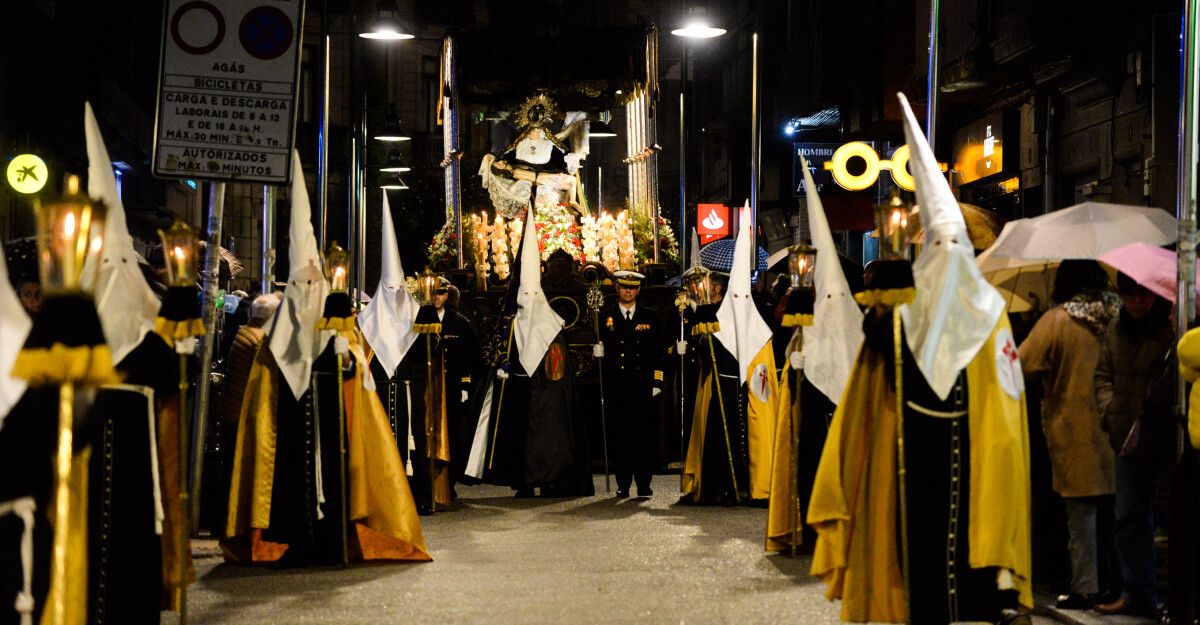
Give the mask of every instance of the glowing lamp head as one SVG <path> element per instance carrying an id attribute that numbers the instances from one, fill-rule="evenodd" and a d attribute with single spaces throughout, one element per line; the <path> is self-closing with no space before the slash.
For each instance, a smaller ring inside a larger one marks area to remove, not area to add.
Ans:
<path id="1" fill-rule="evenodd" d="M 324 273 L 330 284 L 331 292 L 338 293 L 348 292 L 349 255 L 345 249 L 340 246 L 334 240 L 324 254 Z"/>
<path id="2" fill-rule="evenodd" d="M 879 256 L 885 260 L 907 260 L 910 256 L 910 232 L 909 228 L 910 208 L 909 204 L 902 199 L 897 191 L 893 191 L 882 203 L 875 206 L 874 214 L 879 243 Z"/>
<path id="3" fill-rule="evenodd" d="M 705 305 L 714 303 L 713 275 L 710 269 L 700 266 L 690 269 L 683 275 L 684 285 L 690 300 L 697 305 Z"/>
<path id="4" fill-rule="evenodd" d="M 792 288 L 813 288 L 817 255 L 816 248 L 806 245 L 792 245 L 788 251 L 788 265 L 791 284 Z"/>
<path id="5" fill-rule="evenodd" d="M 164 259 L 168 280 L 170 286 L 189 286 L 195 284 L 198 273 L 198 251 L 199 247 L 197 233 L 181 220 L 176 220 L 167 231 L 159 230 L 158 233 L 163 245 Z"/>
<path id="6" fill-rule="evenodd" d="M 106 212 L 105 204 L 80 193 L 79 177 L 72 175 L 67 178 L 65 194 L 47 202 L 35 202 L 40 277 L 43 288 L 47 293 L 79 290 L 84 280 L 84 272 L 94 273 L 99 268 L 104 242 L 103 236 Z"/>
<path id="7" fill-rule="evenodd" d="M 430 269 L 426 268 L 417 278 L 417 288 L 415 296 L 421 306 L 434 306 L 436 296 L 442 287 L 441 277 Z"/>

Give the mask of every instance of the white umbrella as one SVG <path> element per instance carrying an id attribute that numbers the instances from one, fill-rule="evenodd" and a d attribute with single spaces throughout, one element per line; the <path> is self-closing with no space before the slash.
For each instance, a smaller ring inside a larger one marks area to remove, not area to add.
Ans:
<path id="1" fill-rule="evenodd" d="M 991 268 L 983 264 L 992 258 L 1038 260 L 1095 259 L 1106 252 L 1136 242 L 1164 245 L 1174 242 L 1177 236 L 1177 220 L 1163 209 L 1093 202 L 1086 202 L 1036 217 L 1017 220 L 1007 223 L 995 243 L 979 257 L 980 269 L 986 273 Z"/>

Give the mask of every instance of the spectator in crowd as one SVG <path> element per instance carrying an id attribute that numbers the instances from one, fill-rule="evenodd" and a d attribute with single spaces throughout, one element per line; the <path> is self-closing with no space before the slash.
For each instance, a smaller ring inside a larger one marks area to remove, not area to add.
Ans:
<path id="1" fill-rule="evenodd" d="M 1101 353 L 1095 372 L 1095 389 L 1098 410 L 1111 447 L 1116 454 L 1115 540 L 1123 579 L 1123 592 L 1116 601 L 1097 606 L 1097 611 L 1106 614 L 1151 615 L 1157 608 L 1155 547 L 1154 543 L 1155 525 L 1152 504 L 1154 498 L 1156 468 L 1138 448 L 1142 417 L 1153 419 L 1165 416 L 1142 414 L 1149 384 L 1162 375 L 1167 353 L 1174 342 L 1174 334 L 1169 320 L 1171 311 L 1170 303 L 1123 274 L 1118 274 L 1117 286 L 1123 304 L 1120 313 L 1109 325 L 1101 341 Z"/>
<path id="2" fill-rule="evenodd" d="M 1022 367 L 1028 383 L 1041 383 L 1044 389 L 1042 404 L 1042 426 L 1050 458 L 1054 490 L 1065 502 L 1072 576 L 1070 593 L 1059 597 L 1057 607 L 1063 609 L 1090 609 L 1095 606 L 1100 588 L 1099 578 L 1097 520 L 1106 498 L 1115 492 L 1114 453 L 1102 428 L 1096 406 L 1094 384 L 1096 365 L 1101 349 L 1101 339 L 1113 318 L 1119 312 L 1120 302 L 1108 289 L 1108 277 L 1103 268 L 1094 260 L 1067 260 L 1062 262 L 1056 273 L 1052 297 L 1058 304 L 1041 316 L 1018 350 Z"/>
<path id="3" fill-rule="evenodd" d="M 263 341 L 265 332 L 263 327 L 273 315 L 281 300 L 278 294 L 259 295 L 250 306 L 249 321 L 239 328 L 229 350 L 226 362 L 219 416 L 222 422 L 236 427 L 246 383 L 256 352 Z"/>
<path id="4" fill-rule="evenodd" d="M 31 275 L 24 275 L 17 281 L 17 293 L 21 304 L 25 311 L 31 318 L 35 318 L 40 311 L 42 303 L 42 294 L 40 282 L 37 278 Z"/>

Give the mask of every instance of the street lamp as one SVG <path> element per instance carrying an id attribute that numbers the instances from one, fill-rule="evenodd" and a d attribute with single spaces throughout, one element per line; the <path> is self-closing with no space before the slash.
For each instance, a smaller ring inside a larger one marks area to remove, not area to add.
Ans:
<path id="1" fill-rule="evenodd" d="M 412 140 L 410 136 L 406 133 L 401 126 L 399 116 L 396 112 L 393 105 L 390 109 L 385 120 L 385 124 L 375 134 L 374 139 L 378 141 L 389 142 L 399 142 Z"/>
<path id="2" fill-rule="evenodd" d="M 397 9 L 394 0 L 380 0 L 377 5 L 376 13 L 374 19 L 369 22 L 368 29 L 358 34 L 361 38 L 390 41 L 414 39 L 415 35 L 402 25 L 399 19 Z"/>
<path id="3" fill-rule="evenodd" d="M 389 177 L 381 183 L 380 188 L 385 191 L 396 190 L 406 190 L 410 188 L 400 177 L 398 173 Z"/>
<path id="4" fill-rule="evenodd" d="M 380 173 L 401 173 L 411 171 L 411 167 L 404 165 L 400 153 L 396 148 L 389 151 L 387 160 L 384 165 L 379 168 Z"/>
<path id="5" fill-rule="evenodd" d="M 694 39 L 710 39 L 726 34 L 726 29 L 714 27 L 708 18 L 707 9 L 703 6 L 694 6 L 687 9 L 683 27 L 671 31 L 671 35 Z"/>

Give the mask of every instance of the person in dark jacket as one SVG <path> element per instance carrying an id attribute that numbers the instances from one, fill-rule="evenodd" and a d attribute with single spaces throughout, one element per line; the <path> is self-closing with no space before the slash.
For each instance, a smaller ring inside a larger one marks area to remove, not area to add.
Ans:
<path id="1" fill-rule="evenodd" d="M 1154 539 L 1155 527 L 1152 505 L 1155 491 L 1155 467 L 1140 458 L 1137 435 L 1142 417 L 1152 418 L 1163 415 L 1143 415 L 1144 402 L 1149 384 L 1162 374 L 1167 352 L 1175 339 L 1169 320 L 1170 304 L 1123 274 L 1118 274 L 1118 289 L 1122 302 L 1122 308 L 1117 318 L 1110 323 L 1101 341 L 1101 353 L 1094 378 L 1098 411 L 1112 448 L 1116 453 L 1116 474 L 1115 533 L 1124 586 L 1122 594 L 1116 601 L 1096 607 L 1102 614 L 1152 614 L 1158 606 Z"/>

